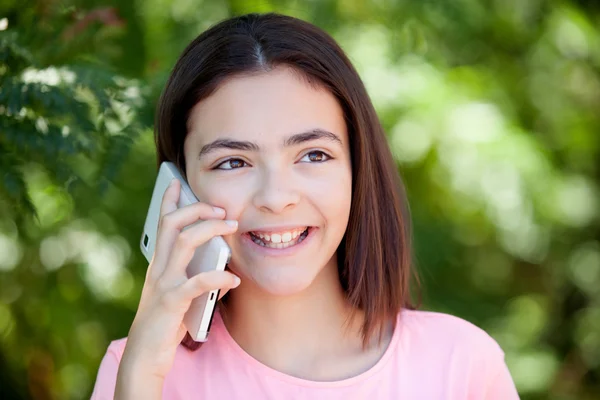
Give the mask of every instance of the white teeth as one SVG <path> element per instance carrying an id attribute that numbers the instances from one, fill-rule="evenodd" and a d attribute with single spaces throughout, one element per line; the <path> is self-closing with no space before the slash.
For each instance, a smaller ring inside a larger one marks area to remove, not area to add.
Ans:
<path id="1" fill-rule="evenodd" d="M 296 229 L 292 231 L 268 234 L 259 232 L 252 232 L 253 235 L 262 239 L 267 242 L 278 243 L 284 243 L 289 242 L 295 239 L 303 233 L 307 229 L 305 228 L 303 229 Z"/>
<path id="2" fill-rule="evenodd" d="M 296 230 L 292 232 L 277 233 L 273 233 L 269 235 L 261 233 L 252 233 L 252 239 L 255 243 L 264 247 L 282 249 L 296 245 L 304 240 L 305 236 L 301 235 L 307 230 L 305 229 L 302 231 Z"/>

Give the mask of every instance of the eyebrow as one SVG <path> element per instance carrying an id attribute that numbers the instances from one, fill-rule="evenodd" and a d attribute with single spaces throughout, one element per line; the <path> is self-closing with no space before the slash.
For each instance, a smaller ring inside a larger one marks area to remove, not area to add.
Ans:
<path id="1" fill-rule="evenodd" d="M 259 151 L 260 147 L 255 143 L 248 141 L 240 141 L 226 138 L 222 138 L 214 141 L 203 146 L 200 151 L 198 157 L 199 158 L 219 149 L 226 149 L 248 151 Z M 323 139 L 337 143 L 341 145 L 342 143 L 340 138 L 335 134 L 326 130 L 320 129 L 317 128 L 309 131 L 295 134 L 285 139 L 283 145 L 286 147 L 294 146 L 303 143 Z"/>

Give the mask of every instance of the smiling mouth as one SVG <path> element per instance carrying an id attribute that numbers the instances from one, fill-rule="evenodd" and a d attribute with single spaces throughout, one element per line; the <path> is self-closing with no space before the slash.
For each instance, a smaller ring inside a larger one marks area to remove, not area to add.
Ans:
<path id="1" fill-rule="evenodd" d="M 291 231 L 278 233 L 254 232 L 247 232 L 254 243 L 263 247 L 278 249 L 284 249 L 299 244 L 308 236 L 310 227 L 303 228 L 297 229 Z"/>

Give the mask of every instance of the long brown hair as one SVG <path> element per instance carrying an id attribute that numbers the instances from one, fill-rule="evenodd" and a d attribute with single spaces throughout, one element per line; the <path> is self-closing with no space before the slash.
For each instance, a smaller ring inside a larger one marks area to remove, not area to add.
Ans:
<path id="1" fill-rule="evenodd" d="M 158 165 L 164 161 L 174 162 L 185 176 L 184 144 L 189 114 L 194 105 L 211 95 L 225 79 L 243 75 L 267 72 L 278 66 L 290 67 L 309 84 L 325 88 L 336 97 L 344 112 L 350 143 L 352 170 L 352 201 L 348 227 L 338 250 L 338 266 L 341 283 L 351 306 L 364 311 L 365 316 L 362 331 L 364 344 L 376 331 L 381 336 L 385 322 L 395 323 L 397 315 L 402 308 L 415 308 L 411 300 L 409 284 L 414 273 L 411 267 L 411 236 L 410 217 L 404 189 L 380 122 L 361 79 L 342 49 L 326 32 L 307 22 L 288 16 L 273 13 L 243 15 L 225 20 L 207 30 L 190 43 L 179 58 L 166 85 L 158 105 L 155 128 Z M 187 336 L 182 343 L 193 350 L 198 346 Z"/>

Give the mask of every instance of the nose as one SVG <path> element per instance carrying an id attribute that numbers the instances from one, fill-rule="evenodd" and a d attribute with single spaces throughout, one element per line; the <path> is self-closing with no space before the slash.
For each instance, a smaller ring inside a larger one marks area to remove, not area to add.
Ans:
<path id="1" fill-rule="evenodd" d="M 278 214 L 292 208 L 297 205 L 300 199 L 300 194 L 292 174 L 286 172 L 281 170 L 270 170 L 264 172 L 260 179 L 261 181 L 253 199 L 254 206 L 264 212 Z"/>

